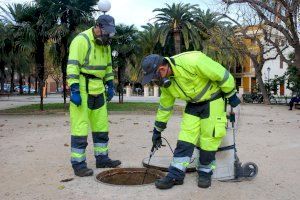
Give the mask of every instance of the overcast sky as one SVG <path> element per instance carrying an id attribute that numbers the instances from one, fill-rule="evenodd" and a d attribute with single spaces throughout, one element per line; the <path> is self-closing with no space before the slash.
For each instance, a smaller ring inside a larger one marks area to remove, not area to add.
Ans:
<path id="1" fill-rule="evenodd" d="M 174 3 L 185 2 L 183 3 L 197 4 L 203 9 L 211 8 L 212 11 L 218 7 L 216 4 L 217 0 L 110 0 L 111 4 L 111 9 L 108 14 L 114 17 L 117 24 L 122 23 L 129 25 L 134 24 L 138 29 L 141 25 L 145 25 L 149 22 L 153 22 L 152 18 L 154 17 L 156 13 L 152 13 L 153 9 L 165 7 L 165 3 L 171 4 Z M 20 3 L 29 2 L 32 0 L 0 0 L 0 5 L 2 6 L 8 3 Z"/>

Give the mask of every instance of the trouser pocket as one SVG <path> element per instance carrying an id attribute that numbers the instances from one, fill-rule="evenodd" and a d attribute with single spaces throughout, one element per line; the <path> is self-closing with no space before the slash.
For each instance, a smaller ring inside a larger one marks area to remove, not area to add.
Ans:
<path id="1" fill-rule="evenodd" d="M 220 137 L 224 137 L 226 134 L 226 125 L 227 121 L 226 114 L 224 111 L 224 114 L 215 118 L 215 125 L 213 133 L 213 137 L 220 138 Z"/>
<path id="2" fill-rule="evenodd" d="M 101 108 L 105 103 L 104 97 L 103 93 L 99 95 L 90 95 L 89 93 L 88 98 L 88 108 L 92 110 L 95 110 Z"/>

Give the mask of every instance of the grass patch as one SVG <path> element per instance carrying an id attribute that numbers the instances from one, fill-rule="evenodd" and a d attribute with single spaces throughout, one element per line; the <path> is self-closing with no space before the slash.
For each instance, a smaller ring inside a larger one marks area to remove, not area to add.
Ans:
<path id="1" fill-rule="evenodd" d="M 0 110 L 0 114 L 49 114 L 53 114 L 67 112 L 69 111 L 69 104 L 67 104 L 65 109 L 63 103 L 52 103 L 48 104 L 44 104 L 44 111 L 40 111 L 40 104 L 34 104 L 12 108 L 4 110 Z M 107 104 L 108 111 L 119 112 L 117 111 L 126 112 L 132 112 L 143 113 L 156 112 L 159 104 L 158 103 L 154 103 L 132 102 L 126 102 L 122 104 L 121 104 L 113 102 Z M 178 106 L 174 106 L 174 111 L 177 112 L 182 111 L 182 107 Z"/>

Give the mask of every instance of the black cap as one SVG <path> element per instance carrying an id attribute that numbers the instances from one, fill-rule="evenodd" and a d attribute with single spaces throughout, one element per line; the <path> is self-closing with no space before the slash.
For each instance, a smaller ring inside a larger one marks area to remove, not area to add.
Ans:
<path id="1" fill-rule="evenodd" d="M 96 21 L 96 25 L 98 25 L 108 33 L 110 34 L 113 33 L 113 34 L 116 33 L 115 24 L 114 18 L 109 15 L 100 15 Z"/>
<path id="2" fill-rule="evenodd" d="M 144 85 L 150 82 L 153 78 L 159 66 L 163 63 L 164 59 L 164 57 L 156 54 L 152 54 L 147 56 L 142 60 L 141 65 L 141 66 L 144 72 L 144 77 L 142 83 L 142 85 Z"/>

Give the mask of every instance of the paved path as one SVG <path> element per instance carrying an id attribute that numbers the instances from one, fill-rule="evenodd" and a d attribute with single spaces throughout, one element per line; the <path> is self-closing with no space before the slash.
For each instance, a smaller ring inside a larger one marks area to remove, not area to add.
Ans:
<path id="1" fill-rule="evenodd" d="M 40 97 L 38 96 L 30 96 L 26 95 L 20 96 L 15 95 L 17 96 L 4 97 L 0 97 L 0 110 L 17 107 L 25 105 L 36 104 L 40 103 Z M 150 97 L 136 96 L 128 97 L 124 96 L 124 102 L 159 102 L 159 97 L 155 97 L 151 96 Z M 44 98 L 44 103 L 63 103 L 63 99 L 61 95 L 59 94 L 51 94 Z M 117 95 L 113 97 L 112 102 L 118 102 L 119 99 Z M 185 102 L 181 101 L 176 101 L 177 106 L 178 105 L 185 105 Z M 69 102 L 69 98 L 67 98 L 67 102 Z"/>

